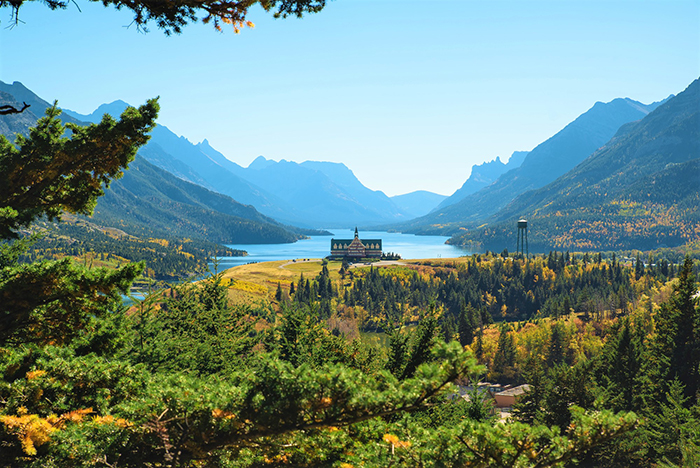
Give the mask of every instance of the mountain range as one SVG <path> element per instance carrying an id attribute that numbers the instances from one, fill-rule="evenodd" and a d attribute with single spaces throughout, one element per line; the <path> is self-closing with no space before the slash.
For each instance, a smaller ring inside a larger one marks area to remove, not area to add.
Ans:
<path id="1" fill-rule="evenodd" d="M 152 131 L 150 141 L 139 152 L 145 159 L 185 180 L 195 183 L 229 196 L 242 203 L 255 206 L 259 211 L 284 223 L 310 227 L 347 227 L 380 223 L 391 223 L 412 219 L 411 214 L 401 209 L 381 191 L 373 191 L 364 186 L 344 164 L 337 163 L 308 161 L 299 163 L 284 160 L 272 161 L 260 156 L 246 168 L 234 163 L 210 145 L 207 139 L 195 145 L 183 137 L 179 137 L 163 125 L 159 125 Z M 100 106 L 93 114 L 83 115 L 65 109 L 68 115 L 83 121 L 96 122 L 105 112 L 117 117 L 128 104 L 120 100 Z"/>
<path id="2" fill-rule="evenodd" d="M 700 80 L 695 80 L 686 90 L 658 106 L 641 120 L 622 125 L 613 138 L 574 168 L 544 187 L 523 193 L 485 221 L 485 226 L 468 231 L 451 239 L 450 243 L 461 245 L 477 245 L 483 248 L 500 249 L 516 243 L 515 220 L 522 216 L 528 218 L 530 246 L 538 251 L 552 248 L 578 250 L 652 249 L 659 247 L 671 247 L 700 241 Z"/>
<path id="3" fill-rule="evenodd" d="M 307 234 L 320 234 L 321 232 L 285 226 L 274 220 L 259 213 L 254 207 L 241 204 L 229 197 L 181 179 L 149 163 L 138 155 L 122 178 L 114 180 L 103 196 L 99 198 L 92 221 L 108 227 L 118 228 L 131 235 L 137 236 L 195 238 L 218 243 L 276 243 L 293 242 Z M 38 118 L 34 111 L 42 112 L 50 105 L 16 82 L 11 85 L 2 84 L 0 88 L 0 104 L 18 105 L 18 101 L 30 103 L 31 107 L 22 113 L 0 116 L 0 131 L 12 140 L 16 132 L 25 135 Z M 61 117 L 73 123 L 87 124 L 64 111 Z M 13 95 L 8 92 L 17 92 L 19 99 Z"/>
<path id="4" fill-rule="evenodd" d="M 392 197 L 365 187 L 343 163 L 275 161 L 259 156 L 247 168 L 234 163 L 204 140 L 196 145 L 159 124 L 123 179 L 115 181 L 97 206 L 93 220 L 135 235 L 192 236 L 215 242 L 292 242 L 315 227 L 381 226 L 411 233 L 455 235 L 449 243 L 498 250 L 514 245 L 514 220 L 526 215 L 530 223 L 530 242 L 532 249 L 565 248 L 573 250 L 670 247 L 698 240 L 699 159 L 698 84 L 696 80 L 681 94 L 648 105 L 626 98 L 597 104 L 530 152 L 515 152 L 505 165 L 500 158 L 474 166 L 464 185 L 449 197 L 423 191 Z M 0 103 L 28 102 L 32 107 L 24 113 L 0 118 L 0 130 L 3 134 L 24 133 L 49 104 L 15 81 L 11 86 L 0 82 Z M 117 117 L 128 104 L 116 100 L 86 116 L 64 109 L 63 121 L 97 122 L 105 112 Z"/>
<path id="5" fill-rule="evenodd" d="M 463 198 L 455 203 L 432 212 L 425 216 L 394 227 L 404 232 L 427 234 L 454 234 L 462 229 L 476 227 L 503 208 L 520 194 L 546 185 L 575 167 L 614 136 L 620 127 L 627 123 L 641 119 L 659 106 L 661 102 L 646 105 L 627 98 L 619 98 L 607 103 L 599 102 L 560 131 L 536 147 L 526 155 L 520 166 L 499 176 L 495 182 Z"/>

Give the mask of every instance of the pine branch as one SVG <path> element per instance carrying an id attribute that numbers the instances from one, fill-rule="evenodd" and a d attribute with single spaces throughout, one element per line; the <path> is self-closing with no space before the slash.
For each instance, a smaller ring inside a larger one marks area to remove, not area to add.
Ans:
<path id="1" fill-rule="evenodd" d="M 4 115 L 17 114 L 21 113 L 25 110 L 31 106 L 25 102 L 23 102 L 23 107 L 20 109 L 15 108 L 15 107 L 10 105 L 6 105 L 0 106 L 0 115 Z"/>

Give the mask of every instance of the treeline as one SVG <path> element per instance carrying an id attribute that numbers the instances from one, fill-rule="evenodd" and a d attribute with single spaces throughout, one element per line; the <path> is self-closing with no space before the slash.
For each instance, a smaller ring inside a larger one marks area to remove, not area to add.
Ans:
<path id="1" fill-rule="evenodd" d="M 62 223 L 57 225 L 49 225 L 49 229 L 43 232 L 33 245 L 20 257 L 20 261 L 29 263 L 42 259 L 57 259 L 65 257 L 79 258 L 86 262 L 115 267 L 131 262 L 145 262 L 144 276 L 161 281 L 178 280 L 206 272 L 208 263 L 213 256 L 244 256 L 244 251 L 228 248 L 211 242 L 194 239 L 177 239 L 139 238 L 119 233 L 107 234 L 93 225 L 70 223 Z"/>
<path id="2" fill-rule="evenodd" d="M 304 304 L 316 304 L 323 318 L 329 317 L 333 309 L 342 310 L 349 308 L 362 310 L 360 328 L 366 330 L 380 330 L 387 324 L 404 324 L 418 321 L 431 303 L 443 311 L 440 324 L 447 339 L 461 333 L 463 344 L 470 344 L 474 330 L 495 321 L 523 321 L 537 318 L 566 316 L 572 313 L 579 314 L 586 320 L 626 314 L 651 285 L 640 281 L 642 276 L 653 283 L 663 283 L 674 276 L 677 266 L 661 257 L 646 268 L 640 257 L 634 267 L 624 266 L 613 253 L 609 260 L 598 254 L 551 253 L 526 260 L 504 254 L 474 255 L 464 262 L 443 263 L 348 270 L 341 268 L 342 281 L 332 282 L 325 267 L 316 278 L 300 280 L 289 292 L 295 301 Z"/>

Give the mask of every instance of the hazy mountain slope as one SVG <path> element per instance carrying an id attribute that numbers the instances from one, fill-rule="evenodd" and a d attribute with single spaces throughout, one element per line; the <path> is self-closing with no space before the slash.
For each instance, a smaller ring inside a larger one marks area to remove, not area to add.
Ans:
<path id="1" fill-rule="evenodd" d="M 349 169 L 342 164 L 314 162 L 299 163 L 283 160 L 278 162 L 259 157 L 247 168 L 244 175 L 246 179 L 293 205 L 306 222 L 316 226 L 345 227 L 382 222 L 392 222 L 408 218 L 383 192 L 371 190 L 363 186 Z"/>
<path id="2" fill-rule="evenodd" d="M 194 183 L 211 190 L 215 189 L 191 167 L 179 160 L 173 157 L 156 143 L 153 142 L 141 148 L 138 153 L 152 164 L 170 173 L 183 180 Z"/>
<path id="3" fill-rule="evenodd" d="M 241 203 L 254 205 L 260 210 L 272 216 L 283 215 L 294 209 L 283 202 L 272 197 L 235 174 L 236 170 L 242 168 L 224 157 L 207 145 L 202 146 L 193 144 L 184 137 L 179 137 L 163 125 L 157 125 L 151 133 L 151 140 L 138 152 L 154 164 L 188 181 L 199 184 L 231 197 Z M 84 115 L 68 110 L 64 111 L 75 117 L 90 122 L 98 121 L 105 112 L 116 117 L 129 105 L 125 102 L 118 100 L 108 104 L 102 104 L 92 114 Z M 213 150 L 208 153 L 205 149 Z"/>
<path id="4" fill-rule="evenodd" d="M 429 232 L 440 229 L 455 232 L 462 226 L 474 227 L 503 208 L 520 194 L 546 185 L 573 168 L 614 136 L 619 128 L 626 123 L 643 118 L 661 103 L 645 105 L 627 98 L 614 100 L 608 103 L 599 102 L 556 134 L 539 145 L 528 154 L 520 167 L 504 174 L 494 183 L 452 205 L 411 222 L 403 226 L 402 230 L 409 232 Z"/>
<path id="5" fill-rule="evenodd" d="M 700 154 L 700 81 L 696 80 L 683 92 L 666 102 L 639 122 L 622 127 L 615 137 L 574 169 L 547 186 L 523 194 L 491 218 L 488 226 L 468 232 L 450 241 L 456 244 L 478 243 L 486 248 L 496 249 L 514 245 L 516 218 L 526 216 L 530 223 L 530 244 L 543 249 L 552 248 L 585 249 L 644 248 L 677 245 L 697 239 L 700 228 L 699 196 L 700 186 L 700 170 L 697 165 Z"/>
<path id="6" fill-rule="evenodd" d="M 494 160 L 483 163 L 479 165 L 473 165 L 471 171 L 470 175 L 461 188 L 440 203 L 435 210 L 439 210 L 462 200 L 467 196 L 480 190 L 492 184 L 503 174 L 520 166 L 529 152 L 525 151 L 516 151 L 511 156 L 505 165 L 498 157 Z"/>
<path id="7" fill-rule="evenodd" d="M 193 237 L 221 243 L 278 243 L 295 241 L 300 237 L 288 231 L 274 221 L 262 215 L 250 206 L 243 205 L 226 196 L 182 180 L 151 164 L 141 157 L 137 157 L 123 177 L 115 181 L 99 200 L 92 220 L 121 229 L 134 235 L 157 235 L 165 237 Z"/>
<path id="8" fill-rule="evenodd" d="M 284 211 L 272 208 L 283 204 L 278 200 L 271 201 L 269 195 L 263 192 L 260 188 L 241 178 L 207 155 L 184 137 L 179 137 L 162 125 L 158 125 L 153 131 L 151 139 L 147 145 L 157 144 L 166 152 L 195 170 L 204 180 L 217 191 L 233 198 L 241 203 L 255 205 L 260 211 L 281 213 Z"/>
<path id="9" fill-rule="evenodd" d="M 14 97 L 15 100 L 20 104 L 25 102 L 31 106 L 24 112 L 30 111 L 37 118 L 45 116 L 45 110 L 53 104 L 42 99 L 27 88 L 20 82 L 16 81 L 11 84 L 8 84 L 0 81 L 0 92 L 4 92 Z M 79 119 L 76 119 L 64 110 L 64 111 L 60 117 L 64 123 L 72 123 L 81 124 L 84 122 Z"/>
<path id="10" fill-rule="evenodd" d="M 373 211 L 384 218 L 407 218 L 411 216 L 407 213 L 403 212 L 393 201 L 393 200 L 380 190 L 372 190 L 363 185 L 357 178 L 353 172 L 345 164 L 339 163 L 316 161 L 306 161 L 300 164 L 301 168 L 306 168 L 320 172 L 327 176 L 334 184 L 338 186 L 360 204 Z"/>
<path id="11" fill-rule="evenodd" d="M 391 200 L 403 211 L 414 217 L 422 216 L 428 213 L 434 209 L 447 198 L 446 196 L 427 191 L 415 191 L 409 193 L 391 197 Z"/>
<path id="12" fill-rule="evenodd" d="M 195 146 L 212 160 L 229 171 L 230 172 L 239 177 L 244 178 L 245 168 L 228 159 L 221 153 L 210 145 L 207 139 L 206 139 Z"/>
<path id="13" fill-rule="evenodd" d="M 318 226 L 341 227 L 407 219 L 406 215 L 399 210 L 384 193 L 370 190 L 362 185 L 344 165 L 331 163 L 297 163 L 289 161 L 269 161 L 259 156 L 246 170 L 245 175 L 246 179 L 279 197 L 285 197 L 286 201 L 295 206 L 297 210 L 297 216 L 301 215 L 307 223 Z M 338 177 L 338 181 L 325 174 L 326 171 Z"/>

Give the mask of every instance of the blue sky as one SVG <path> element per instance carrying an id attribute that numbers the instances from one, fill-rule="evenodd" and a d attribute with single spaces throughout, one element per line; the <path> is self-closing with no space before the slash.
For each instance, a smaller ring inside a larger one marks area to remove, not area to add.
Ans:
<path id="1" fill-rule="evenodd" d="M 189 25 L 180 36 L 167 37 L 153 26 L 147 35 L 130 26 L 132 16 L 83 0 L 64 11 L 50 12 L 44 5 L 28 3 L 20 12 L 21 23 L 10 29 L 10 10 L 0 8 L 0 81 L 20 81 L 48 101 L 58 99 L 61 106 L 87 114 L 103 103 L 121 99 L 135 105 L 159 95 L 162 109 L 159 122 L 195 143 L 205 139 L 230 159 L 246 167 L 258 155 L 277 160 L 325 160 L 345 163 L 367 187 L 395 195 L 421 189 L 450 195 L 467 179 L 471 166 L 500 156 L 504 162 L 514 150 L 530 150 L 598 102 L 625 96 L 648 104 L 679 92 L 700 75 L 700 1 L 505 1 L 433 0 L 332 0 L 323 12 L 299 19 L 276 20 L 257 9 L 249 17 L 257 26 L 238 35 L 226 30 L 222 35 L 206 25 Z"/>

